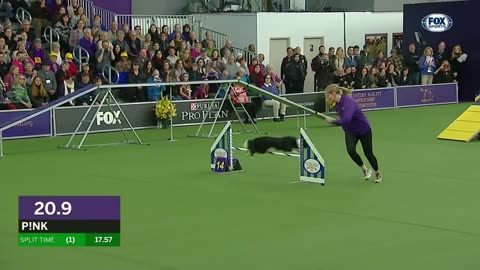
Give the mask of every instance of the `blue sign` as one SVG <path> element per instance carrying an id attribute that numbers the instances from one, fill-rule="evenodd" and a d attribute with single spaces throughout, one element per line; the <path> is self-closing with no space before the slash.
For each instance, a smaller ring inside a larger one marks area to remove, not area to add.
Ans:
<path id="1" fill-rule="evenodd" d="M 425 16 L 422 20 L 422 25 L 425 30 L 432 32 L 443 32 L 449 30 L 453 25 L 453 21 L 451 17 L 447 15 L 439 13 L 435 13 Z"/>

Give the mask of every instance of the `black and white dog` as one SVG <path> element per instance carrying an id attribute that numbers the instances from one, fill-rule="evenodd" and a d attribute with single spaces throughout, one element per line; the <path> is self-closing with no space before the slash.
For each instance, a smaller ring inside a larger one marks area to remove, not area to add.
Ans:
<path id="1" fill-rule="evenodd" d="M 275 150 L 286 152 L 291 152 L 294 150 L 299 151 L 300 139 L 291 136 L 281 137 L 271 137 L 265 136 L 263 137 L 259 137 L 251 140 L 247 140 L 244 144 L 244 148 L 246 148 L 252 157 L 256 153 L 263 154 Z"/>

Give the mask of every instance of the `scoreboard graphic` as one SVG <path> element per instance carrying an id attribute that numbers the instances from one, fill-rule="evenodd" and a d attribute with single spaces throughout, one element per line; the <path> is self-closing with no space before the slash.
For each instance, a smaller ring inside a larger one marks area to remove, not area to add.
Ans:
<path id="1" fill-rule="evenodd" d="M 119 196 L 19 196 L 18 245 L 21 247 L 120 247 L 120 215 L 121 209 Z"/>

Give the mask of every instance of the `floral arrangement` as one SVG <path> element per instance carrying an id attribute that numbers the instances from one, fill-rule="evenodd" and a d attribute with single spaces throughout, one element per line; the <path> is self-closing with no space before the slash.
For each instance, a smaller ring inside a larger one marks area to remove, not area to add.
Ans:
<path id="1" fill-rule="evenodd" d="M 168 97 L 169 96 L 165 96 L 160 99 L 155 106 L 154 110 L 157 118 L 162 123 L 164 127 L 168 125 L 168 121 L 172 118 L 176 117 L 177 116 L 177 112 L 175 104 L 170 101 Z"/>

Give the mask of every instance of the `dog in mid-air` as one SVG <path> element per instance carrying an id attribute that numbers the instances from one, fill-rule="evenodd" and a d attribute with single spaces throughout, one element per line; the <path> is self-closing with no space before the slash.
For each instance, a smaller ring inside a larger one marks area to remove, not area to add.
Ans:
<path id="1" fill-rule="evenodd" d="M 247 140 L 244 144 L 244 148 L 246 148 L 252 157 L 256 153 L 260 154 L 264 154 L 274 150 L 286 152 L 299 151 L 300 145 L 300 139 L 291 136 L 281 137 L 273 137 L 266 136 L 262 137 L 258 137 L 251 140 Z"/>

